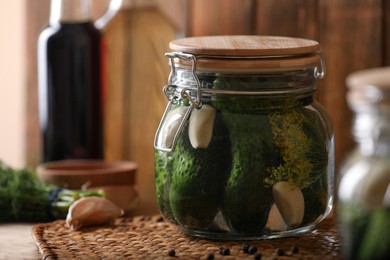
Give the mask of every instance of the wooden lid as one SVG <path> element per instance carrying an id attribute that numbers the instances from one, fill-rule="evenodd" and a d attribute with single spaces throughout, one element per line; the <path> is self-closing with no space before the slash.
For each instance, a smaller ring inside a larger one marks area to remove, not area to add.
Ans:
<path id="1" fill-rule="evenodd" d="M 295 55 L 312 53 L 319 50 L 319 43 L 315 41 L 306 39 L 274 36 L 242 35 L 238 35 L 234 36 L 215 36 L 193 37 L 185 38 L 174 40 L 169 45 L 172 50 L 199 55 L 228 56 L 276 56 Z"/>
<path id="2" fill-rule="evenodd" d="M 193 37 L 178 39 L 171 42 L 169 46 L 174 52 L 182 52 L 192 54 L 198 57 L 203 56 L 213 56 L 213 58 L 209 57 L 198 58 L 198 67 L 204 68 L 241 69 L 268 68 L 303 67 L 319 63 L 319 56 L 314 53 L 320 49 L 319 43 L 315 41 L 306 39 L 274 36 L 242 35 L 234 36 L 215 36 Z M 178 60 L 177 63 L 186 66 L 190 65 L 189 61 Z M 257 57 L 257 59 L 244 59 L 247 57 Z M 230 58 L 229 62 L 225 61 Z M 241 57 L 243 59 L 236 59 Z"/>
<path id="3" fill-rule="evenodd" d="M 355 88 L 367 87 L 368 86 L 375 87 L 383 89 L 387 89 L 390 90 L 390 67 L 382 67 L 380 68 L 373 68 L 355 72 L 351 74 L 347 77 L 347 84 L 350 89 Z"/>
<path id="4" fill-rule="evenodd" d="M 376 68 L 359 71 L 353 73 L 348 76 L 346 82 L 349 89 L 347 96 L 348 102 L 353 109 L 356 110 L 364 109 L 364 106 L 368 105 L 369 106 L 374 105 L 380 107 L 386 107 L 386 109 L 389 109 L 390 103 L 390 67 L 383 67 L 379 68 Z"/>

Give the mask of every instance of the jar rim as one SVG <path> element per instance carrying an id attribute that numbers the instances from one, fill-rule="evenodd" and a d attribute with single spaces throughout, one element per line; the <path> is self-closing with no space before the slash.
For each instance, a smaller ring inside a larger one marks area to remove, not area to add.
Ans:
<path id="1" fill-rule="evenodd" d="M 234 71 L 244 73 L 267 71 L 278 71 L 276 70 L 284 71 L 300 69 L 312 68 L 320 64 L 321 57 L 316 54 L 306 54 L 308 55 L 291 56 L 259 57 L 255 56 L 251 57 L 245 57 L 209 56 L 196 56 L 197 62 L 197 66 L 196 64 L 197 71 L 206 71 L 215 72 Z M 190 60 L 175 58 L 173 61 L 177 67 L 180 67 L 186 69 L 191 69 L 193 64 Z"/>

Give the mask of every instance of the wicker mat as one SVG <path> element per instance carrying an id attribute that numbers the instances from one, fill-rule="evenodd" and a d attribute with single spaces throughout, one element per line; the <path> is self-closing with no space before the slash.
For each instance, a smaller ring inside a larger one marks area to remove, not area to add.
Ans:
<path id="1" fill-rule="evenodd" d="M 72 232 L 64 225 L 64 221 L 56 221 L 51 223 L 35 225 L 33 229 L 33 236 L 43 259 L 141 259 L 207 259 L 211 253 L 215 259 L 255 259 L 254 255 L 242 252 L 243 241 L 214 241 L 190 237 L 181 233 L 172 225 L 163 221 L 159 215 L 150 217 L 140 216 L 134 217 L 117 219 L 114 225 L 91 228 L 86 228 L 81 231 Z M 332 218 L 327 218 L 313 231 L 297 237 L 270 240 L 248 241 L 247 244 L 258 247 L 258 252 L 262 254 L 262 259 L 339 259 L 340 243 Z M 220 247 L 229 248 L 230 254 L 226 256 L 220 255 Z M 276 249 L 284 249 L 284 256 L 278 256 Z M 168 255 L 169 250 L 175 250 L 175 258 Z M 298 247 L 299 252 L 293 254 L 291 247 Z"/>

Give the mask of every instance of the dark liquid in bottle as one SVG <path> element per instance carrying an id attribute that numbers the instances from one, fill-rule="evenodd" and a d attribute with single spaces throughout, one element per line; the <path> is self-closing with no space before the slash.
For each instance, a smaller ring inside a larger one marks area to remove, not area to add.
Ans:
<path id="1" fill-rule="evenodd" d="M 49 27 L 41 32 L 38 42 L 39 97 L 40 122 L 43 141 L 43 162 L 56 160 L 69 159 L 103 158 L 103 144 L 101 86 L 100 32 L 95 28 L 91 22 L 83 23 L 63 23 L 55 27 Z"/>

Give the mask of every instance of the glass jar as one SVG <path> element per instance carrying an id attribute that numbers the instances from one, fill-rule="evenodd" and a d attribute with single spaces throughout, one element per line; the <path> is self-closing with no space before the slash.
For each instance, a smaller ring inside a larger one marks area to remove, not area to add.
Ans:
<path id="1" fill-rule="evenodd" d="M 324 77 L 324 66 L 317 42 L 303 39 L 265 36 L 210 36 L 179 39 L 169 43 L 173 52 L 166 54 L 171 62 L 172 70 L 168 85 L 163 88 L 169 102 L 155 136 L 155 185 L 158 205 L 165 219 L 177 225 L 182 232 L 195 236 L 218 239 L 263 239 L 294 235 L 311 230 L 328 215 L 332 207 L 333 197 L 334 154 L 333 131 L 329 119 L 321 106 L 313 99 L 317 78 Z"/>
<path id="2" fill-rule="evenodd" d="M 390 259 L 390 125 L 390 67 L 385 67 L 356 72 L 347 77 L 347 84 L 349 88 L 347 99 L 349 104 L 355 115 L 352 132 L 357 145 L 355 150 L 348 156 L 340 169 L 341 178 L 338 189 L 338 204 L 339 226 L 343 249 L 343 255 L 345 259 Z"/>

